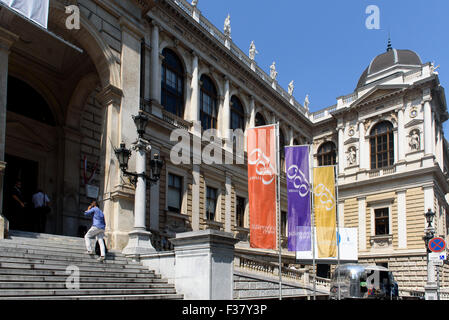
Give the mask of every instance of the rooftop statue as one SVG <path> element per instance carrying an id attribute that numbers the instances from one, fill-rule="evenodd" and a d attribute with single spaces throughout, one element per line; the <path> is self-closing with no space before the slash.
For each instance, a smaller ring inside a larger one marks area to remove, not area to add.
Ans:
<path id="1" fill-rule="evenodd" d="M 270 67 L 270 76 L 272 80 L 276 80 L 276 79 L 278 72 L 276 71 L 275 62 L 273 61 L 272 65 Z"/>
<path id="2" fill-rule="evenodd" d="M 288 88 L 288 93 L 291 97 L 293 95 L 294 87 L 294 82 L 293 80 L 289 83 Z"/>
<path id="3" fill-rule="evenodd" d="M 249 57 L 252 61 L 253 60 L 255 59 L 255 55 L 258 54 L 258 50 L 257 52 L 256 47 L 253 40 L 250 45 L 249 53 Z"/>
<path id="4" fill-rule="evenodd" d="M 230 16 L 229 13 L 225 20 L 224 25 L 224 32 L 225 36 L 231 38 L 231 27 L 230 20 Z"/>

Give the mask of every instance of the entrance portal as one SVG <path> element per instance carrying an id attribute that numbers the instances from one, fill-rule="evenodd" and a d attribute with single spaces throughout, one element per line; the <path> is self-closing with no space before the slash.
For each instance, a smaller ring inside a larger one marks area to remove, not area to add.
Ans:
<path id="1" fill-rule="evenodd" d="M 10 228 L 13 229 L 27 231 L 35 231 L 35 226 L 33 225 L 36 219 L 33 219 L 33 208 L 31 200 L 32 196 L 36 191 L 37 187 L 38 171 L 38 162 L 6 154 L 4 159 L 7 163 L 7 167 L 4 180 L 4 200 L 3 211 L 10 223 Z M 21 181 L 21 199 L 24 203 L 25 207 L 21 209 L 13 195 L 15 194 L 14 189 L 17 181 Z"/>

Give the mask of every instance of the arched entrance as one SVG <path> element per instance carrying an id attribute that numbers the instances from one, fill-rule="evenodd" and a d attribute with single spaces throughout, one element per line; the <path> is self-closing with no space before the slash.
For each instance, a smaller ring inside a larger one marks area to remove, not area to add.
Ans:
<path id="1" fill-rule="evenodd" d="M 82 235 L 83 227 L 89 224 L 82 214 L 93 196 L 87 195 L 83 173 L 94 174 L 89 183 L 100 187 L 103 181 L 101 175 L 104 160 L 105 148 L 101 141 L 105 135 L 107 124 L 104 120 L 106 110 L 96 97 L 106 88 L 119 88 L 119 73 L 116 61 L 96 29 L 82 16 L 80 30 L 67 30 L 64 26 L 65 21 L 64 6 L 52 1 L 49 16 L 48 29 L 83 50 L 77 50 L 18 16 L 12 15 L 0 22 L 0 27 L 17 35 L 17 39 L 10 47 L 8 61 L 8 73 L 6 127 L 4 158 L 6 165 L 4 183 L 0 190 L 3 197 L 3 214 L 13 220 L 14 209 L 10 202 L 16 180 L 21 180 L 24 201 L 30 205 L 32 195 L 38 188 L 44 190 L 51 200 L 52 212 L 45 227 L 45 232 L 69 235 Z M 11 229 L 16 229 L 36 231 L 28 221 L 32 210 L 25 210 L 12 222 Z"/>

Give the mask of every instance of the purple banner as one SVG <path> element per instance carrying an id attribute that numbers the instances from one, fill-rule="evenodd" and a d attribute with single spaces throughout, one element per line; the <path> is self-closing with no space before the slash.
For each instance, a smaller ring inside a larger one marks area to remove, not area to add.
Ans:
<path id="1" fill-rule="evenodd" d="M 285 146 L 285 158 L 287 185 L 288 209 L 288 251 L 311 251 L 311 214 L 309 172 L 309 146 Z"/>

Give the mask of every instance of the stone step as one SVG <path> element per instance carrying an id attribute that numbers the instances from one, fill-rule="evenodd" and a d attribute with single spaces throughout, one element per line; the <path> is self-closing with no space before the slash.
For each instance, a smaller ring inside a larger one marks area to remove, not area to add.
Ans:
<path id="1" fill-rule="evenodd" d="M 99 257 L 93 257 L 88 260 L 76 261 L 68 259 L 46 259 L 43 257 L 39 258 L 21 257 L 5 257 L 0 254 L 0 268 L 3 263 L 14 263 L 29 264 L 33 265 L 40 264 L 48 265 L 61 266 L 67 267 L 69 265 L 75 265 L 79 267 L 106 267 L 110 269 L 129 269 L 138 272 L 149 269 L 141 265 L 136 264 L 116 263 L 113 261 L 108 261 L 107 259 L 102 262 L 95 260 Z"/>
<path id="2" fill-rule="evenodd" d="M 10 230 L 8 236 L 13 237 L 20 237 L 36 239 L 40 239 L 70 241 L 83 241 L 83 238 L 79 237 L 68 236 L 52 234 L 42 233 L 38 233 L 25 231 L 15 230 Z"/>
<path id="3" fill-rule="evenodd" d="M 73 258 L 83 258 L 90 257 L 84 253 L 86 252 L 78 252 L 74 253 L 66 250 L 62 251 L 56 251 L 49 249 L 37 249 L 24 247 L 24 248 L 9 247 L 5 247 L 0 245 L 0 254 L 4 252 L 9 253 L 26 254 L 44 256 L 62 257 Z M 108 251 L 107 256 L 108 260 L 127 262 L 131 264 L 139 264 L 136 262 L 131 260 L 120 254 L 113 253 Z"/>
<path id="4" fill-rule="evenodd" d="M 110 295 L 147 294 L 172 294 L 176 293 L 175 288 L 160 288 L 158 289 L 32 289 L 28 290 L 12 289 L 2 289 L 0 293 L 0 297 L 5 297 L 12 296 L 16 297 L 25 296 L 31 296 L 35 297 L 42 296 L 59 296 L 98 295 Z"/>
<path id="5" fill-rule="evenodd" d="M 80 275 L 80 283 L 118 283 L 116 284 L 125 283 L 149 283 L 168 284 L 168 280 L 160 278 L 148 277 L 137 278 L 125 277 L 106 277 L 108 276 L 100 277 L 91 276 L 89 277 Z M 64 284 L 67 279 L 67 274 L 62 275 L 48 276 L 44 275 L 40 276 L 30 275 L 0 275 L 0 282 L 64 282 Z"/>
<path id="6" fill-rule="evenodd" d="M 86 282 L 80 281 L 80 289 L 147 289 L 174 289 L 173 285 L 165 283 L 147 283 L 143 282 L 135 283 L 124 283 Z M 10 289 L 67 289 L 65 281 L 41 282 L 20 282 L 15 281 L 11 282 L 0 282 L 0 297 L 2 294 L 3 290 Z"/>
<path id="7" fill-rule="evenodd" d="M 104 266 L 101 262 L 97 262 L 99 265 L 80 265 L 82 264 L 77 265 L 80 272 L 103 272 L 107 273 L 111 272 L 118 273 L 137 273 L 145 275 L 151 271 L 142 267 L 142 269 L 128 268 L 125 266 L 108 266 L 110 265 Z M 34 270 L 56 270 L 65 271 L 68 265 L 61 265 L 41 263 L 29 264 L 17 262 L 0 262 L 0 269 L 11 269 Z"/>
<path id="8" fill-rule="evenodd" d="M 146 272 L 116 272 L 106 271 L 108 272 L 100 271 L 87 271 L 80 269 L 80 276 L 85 277 L 120 277 L 124 279 L 133 278 L 156 278 L 160 279 L 162 277 L 158 274 L 155 274 L 153 270 L 146 270 Z M 68 275 L 64 270 L 44 269 L 36 269 L 12 268 L 8 269 L 0 268 L 0 275 L 11 275 L 46 276 L 63 276 L 67 277 Z"/>
<path id="9" fill-rule="evenodd" d="M 0 247 L 6 247 L 29 248 L 37 248 L 45 250 L 69 251 L 72 252 L 79 252 L 81 253 L 86 251 L 86 248 L 84 244 L 77 244 L 71 245 L 55 243 L 49 241 L 27 240 L 21 241 L 23 240 L 2 239 L 4 240 L 0 240 Z M 92 246 L 94 243 L 92 240 Z"/>
<path id="10" fill-rule="evenodd" d="M 34 297 L 20 296 L 4 297 L 0 297 L 0 300 L 63 300 L 163 300 L 183 300 L 183 294 L 128 294 L 126 295 L 93 295 L 85 296 L 81 295 L 75 296 L 59 296 L 55 297 L 51 296 L 42 296 Z"/>

